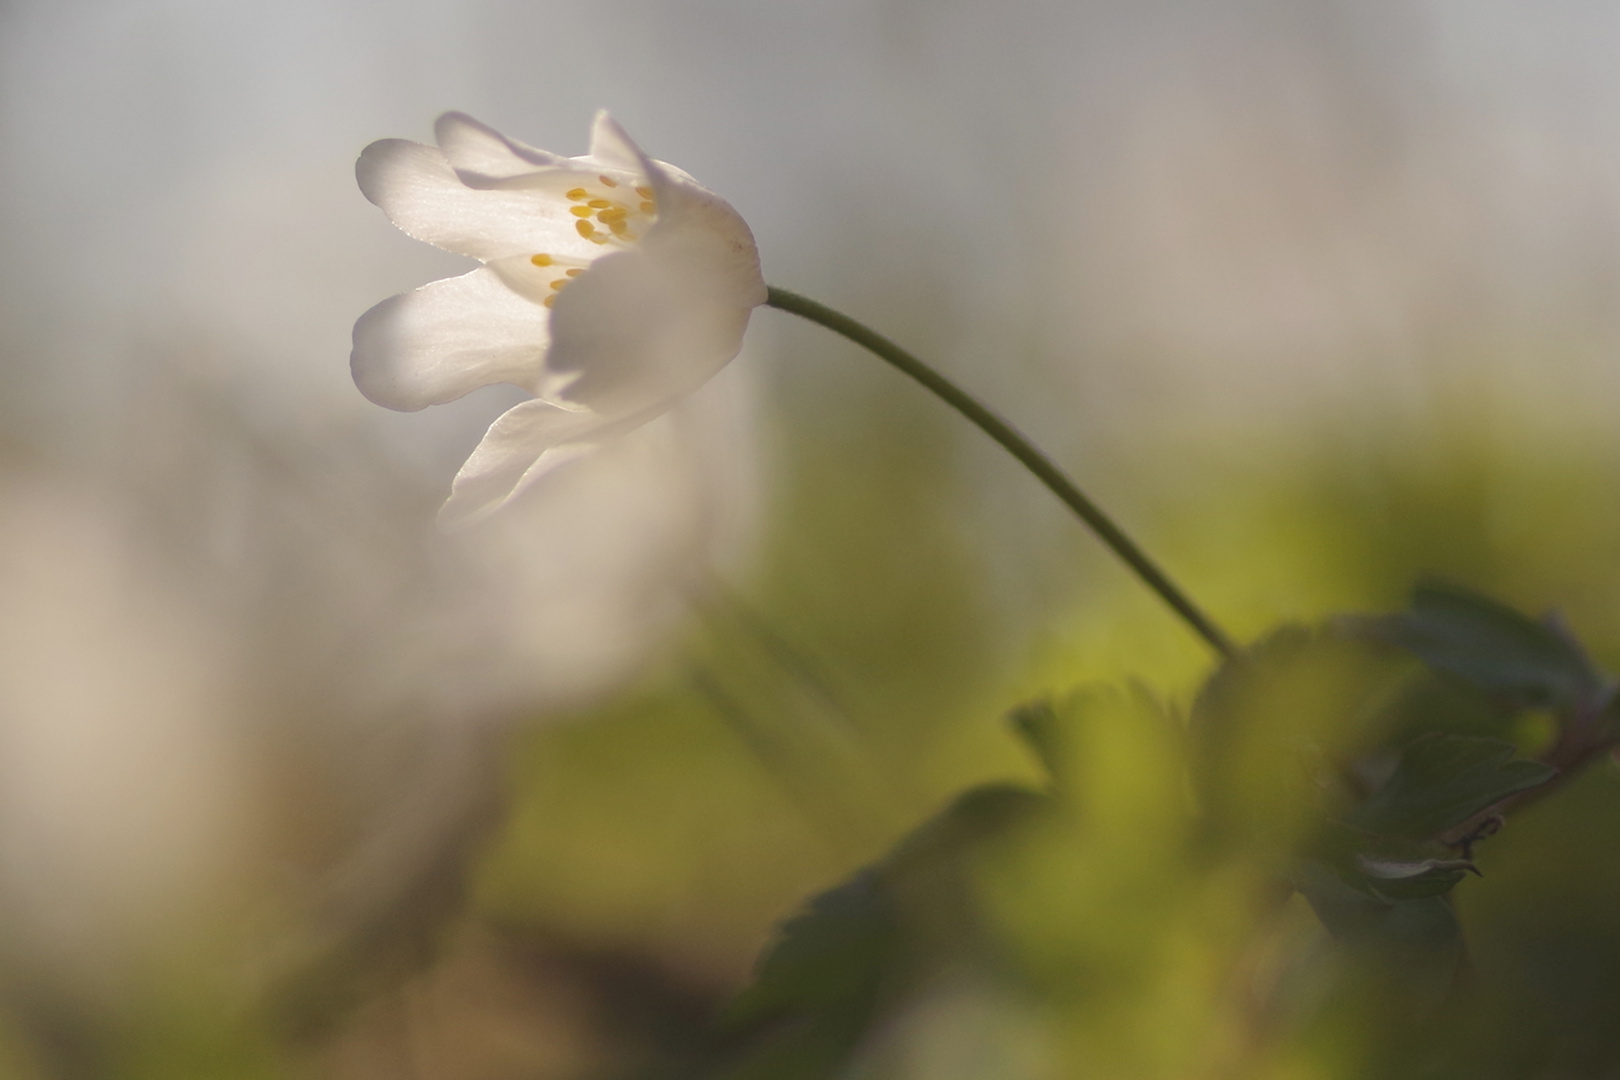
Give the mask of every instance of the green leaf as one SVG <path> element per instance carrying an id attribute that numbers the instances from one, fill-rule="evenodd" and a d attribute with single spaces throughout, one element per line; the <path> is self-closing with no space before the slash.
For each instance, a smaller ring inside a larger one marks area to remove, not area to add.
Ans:
<path id="1" fill-rule="evenodd" d="M 1030 748 L 1050 779 L 1060 782 L 1074 753 L 1065 732 L 1065 728 L 1050 700 L 1042 699 L 1016 707 L 1009 716 L 1009 722 L 1014 733 Z"/>
<path id="2" fill-rule="evenodd" d="M 1294 885 L 1307 900 L 1328 932 L 1341 941 L 1401 951 L 1449 952 L 1460 948 L 1460 930 L 1448 904 L 1438 896 L 1401 899 L 1371 895 L 1351 885 L 1326 865 L 1309 859 L 1295 869 Z"/>
<path id="3" fill-rule="evenodd" d="M 902 840 L 880 866 L 880 872 L 892 882 L 928 868 L 959 869 L 959 864 L 982 844 L 998 839 L 1048 809 L 1052 803 L 1050 797 L 1013 783 L 991 782 L 964 791 L 944 810 L 924 823 Z"/>
<path id="4" fill-rule="evenodd" d="M 1565 708 L 1603 703 L 1610 693 L 1607 681 L 1592 665 L 1579 645 L 1556 625 L 1536 621 L 1490 598 L 1452 585 L 1428 581 L 1415 588 L 1409 609 L 1393 615 L 1356 621 L 1355 625 L 1365 634 L 1411 652 L 1437 671 L 1449 672 L 1489 692 L 1508 695 L 1526 707 Z"/>
<path id="5" fill-rule="evenodd" d="M 1476 813 L 1517 792 L 1540 785 L 1556 775 L 1558 770 L 1538 762 L 1511 759 L 1516 749 L 1510 744 L 1496 739 L 1430 734 L 1407 746 L 1393 775 L 1381 788 L 1344 819 L 1348 824 L 1371 833 L 1420 839 L 1433 837 L 1467 820 Z"/>
<path id="6" fill-rule="evenodd" d="M 1402 745 L 1425 734 L 1438 733 L 1505 738 L 1525 711 L 1518 702 L 1507 699 L 1506 695 L 1491 692 L 1457 675 L 1424 666 L 1390 702 L 1383 725 L 1390 745 Z"/>
<path id="7" fill-rule="evenodd" d="M 1438 844 L 1372 834 L 1339 821 L 1328 821 L 1308 846 L 1304 861 L 1332 872 L 1342 884 L 1370 898 L 1387 901 L 1442 895 L 1451 890 L 1467 872 L 1479 873 L 1471 861 L 1452 857 Z"/>
<path id="8" fill-rule="evenodd" d="M 754 983 L 737 998 L 727 1013 L 727 1024 L 742 1025 L 766 1021 L 785 1014 L 831 1009 L 861 1009 L 871 1002 L 883 980 L 883 973 L 901 953 L 898 919 L 874 869 L 868 867 L 843 884 L 813 898 L 804 912 L 784 923 L 776 943 L 763 958 Z"/>
<path id="9" fill-rule="evenodd" d="M 1195 750 L 1193 776 L 1211 835 L 1263 846 L 1281 855 L 1318 827 L 1323 797 L 1321 778 L 1336 762 L 1352 759 L 1370 739 L 1383 734 L 1389 703 L 1410 680 L 1418 665 L 1410 658 L 1364 638 L 1348 638 L 1332 632 L 1285 626 L 1271 633 L 1217 669 L 1198 694 L 1191 713 L 1190 740 Z"/>
<path id="10" fill-rule="evenodd" d="M 729 1063 L 718 1075 L 730 1080 L 824 1080 L 840 1075 L 868 1032 L 916 984 L 942 964 L 978 961 L 983 940 L 971 870 L 979 851 L 1050 807 L 1049 797 L 1009 784 L 989 784 L 970 790 L 902 840 L 885 859 L 810 901 L 805 912 L 789 920 L 761 961 L 754 983 L 738 996 L 722 1021 L 733 1043 L 726 1054 Z"/>
<path id="11" fill-rule="evenodd" d="M 1468 873 L 1480 873 L 1469 860 L 1431 858 L 1412 860 L 1387 859 L 1368 856 L 1358 856 L 1355 865 L 1377 894 L 1390 900 L 1403 900 L 1442 895 L 1450 891 Z"/>
<path id="12" fill-rule="evenodd" d="M 1461 930 L 1453 910 L 1444 898 L 1438 895 L 1401 899 L 1370 895 L 1353 887 L 1323 864 L 1307 860 L 1296 868 L 1294 883 L 1325 928 L 1357 966 L 1370 966 L 1377 998 L 1383 1007 L 1425 1015 L 1447 998 L 1454 987 L 1464 952 Z"/>

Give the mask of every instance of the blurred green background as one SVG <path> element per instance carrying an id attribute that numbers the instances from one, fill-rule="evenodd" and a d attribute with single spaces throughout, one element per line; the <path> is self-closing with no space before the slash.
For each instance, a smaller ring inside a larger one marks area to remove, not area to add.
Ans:
<path id="1" fill-rule="evenodd" d="M 1264 2 L 512 2 L 2 0 L 0 26 L 0 789 L 0 1074 L 27 1077 L 573 1078 L 641 1075 L 702 1060 L 708 1028 L 784 917 L 884 852 L 969 784 L 1040 776 L 1004 719 L 1014 704 L 1093 681 L 1142 685 L 1172 713 L 1186 708 L 1212 663 L 1200 645 L 1001 452 L 870 356 L 781 312 L 757 311 L 742 357 L 674 423 L 544 489 L 498 535 L 441 538 L 430 521 L 457 465 L 512 396 L 489 390 L 417 415 L 386 414 L 358 397 L 344 365 L 352 320 L 378 300 L 463 267 L 397 233 L 354 189 L 352 159 L 376 137 L 427 139 L 437 113 L 458 108 L 539 147 L 580 154 L 596 107 L 733 203 L 756 231 L 768 280 L 848 310 L 928 359 L 1032 435 L 1244 642 L 1278 624 L 1398 607 L 1420 573 L 1438 573 L 1534 613 L 1557 609 L 1609 670 L 1620 670 L 1620 304 L 1620 20 L 1603 4 Z M 1302 983 L 1285 1018 L 1238 1017 L 1232 985 L 1278 980 L 1321 943 L 1298 903 L 1262 919 L 1244 905 L 1254 867 L 1198 878 L 1169 856 L 1185 828 L 1176 752 L 1144 735 L 1128 700 L 1085 773 L 1107 811 L 1083 842 L 1060 830 L 983 873 L 1005 947 L 1048 960 L 1045 995 L 1023 999 L 970 976 L 940 979 L 864 1042 L 849 1077 L 1382 1076 L 1403 1044 L 1384 1019 Z M 1609 1077 L 1620 1055 L 1606 1029 L 1620 995 L 1620 862 L 1607 839 L 1620 814 L 1620 781 L 1607 761 L 1491 841 L 1457 896 L 1486 1002 L 1448 1053 L 1474 1076 Z"/>

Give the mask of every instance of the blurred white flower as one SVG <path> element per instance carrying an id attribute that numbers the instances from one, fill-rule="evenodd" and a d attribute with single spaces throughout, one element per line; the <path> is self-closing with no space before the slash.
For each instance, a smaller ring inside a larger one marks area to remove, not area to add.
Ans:
<path id="1" fill-rule="evenodd" d="M 480 269 L 385 300 L 356 322 L 351 366 L 356 383 L 370 401 L 407 412 L 454 399 L 486 384 L 512 383 L 536 395 L 500 416 L 459 472 L 440 517 L 447 524 L 466 522 L 499 507 L 546 472 L 662 414 L 720 370 L 738 353 L 751 310 L 767 299 L 755 244 L 746 224 L 731 206 L 673 166 L 647 158 L 605 112 L 596 117 L 590 154 L 569 159 L 517 143 L 461 113 L 448 113 L 436 121 L 437 148 L 402 140 L 383 140 L 366 147 L 355 167 L 362 192 L 411 236 L 482 261 Z"/>

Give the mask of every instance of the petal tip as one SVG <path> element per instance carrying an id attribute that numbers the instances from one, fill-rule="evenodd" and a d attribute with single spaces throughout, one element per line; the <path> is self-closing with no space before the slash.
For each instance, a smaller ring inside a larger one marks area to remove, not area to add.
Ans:
<path id="1" fill-rule="evenodd" d="M 407 301 L 410 294 L 399 294 L 374 305 L 357 320 L 353 328 L 350 362 L 351 378 L 362 395 L 374 404 L 396 411 L 412 412 L 422 410 L 430 402 L 418 400 L 402 385 L 393 358 L 396 351 L 393 326 L 398 308 Z"/>
<path id="2" fill-rule="evenodd" d="M 449 157 L 451 148 L 459 140 L 464 140 L 469 133 L 504 142 L 504 137 L 497 131 L 468 114 L 455 109 L 442 114 L 434 121 L 434 138 L 441 150 Z"/>
<path id="3" fill-rule="evenodd" d="M 435 137 L 441 151 L 464 182 L 476 187 L 490 186 L 489 181 L 500 181 L 557 165 L 564 160 L 553 154 L 508 137 L 492 127 L 463 112 L 451 111 L 443 114 L 434 122 Z"/>
<path id="4" fill-rule="evenodd" d="M 448 163 L 437 148 L 405 139 L 392 138 L 375 141 L 364 148 L 355 163 L 356 181 L 363 195 L 372 203 L 389 212 L 390 194 L 422 174 L 436 172 L 449 173 Z"/>
<path id="5" fill-rule="evenodd" d="M 648 158 L 605 108 L 597 111 L 593 121 L 590 156 L 607 165 L 629 171 L 645 171 L 649 164 Z"/>

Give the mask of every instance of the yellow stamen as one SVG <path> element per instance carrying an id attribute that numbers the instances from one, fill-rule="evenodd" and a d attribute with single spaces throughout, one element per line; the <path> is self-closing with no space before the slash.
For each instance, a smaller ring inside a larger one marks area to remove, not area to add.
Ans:
<path id="1" fill-rule="evenodd" d="M 610 208 L 613 204 L 609 201 L 605 199 L 594 199 L 585 204 L 589 207 L 600 210 Z"/>
<path id="2" fill-rule="evenodd" d="M 592 216 L 594 212 L 589 206 L 575 206 L 570 208 L 571 213 L 580 218 L 588 218 Z"/>
<path id="3" fill-rule="evenodd" d="M 552 281 L 549 286 L 554 290 L 558 289 L 570 283 L 570 279 L 566 277 L 565 278 Z"/>
<path id="4" fill-rule="evenodd" d="M 621 208 L 601 211 L 597 216 L 597 220 L 605 224 L 611 224 L 624 221 L 628 216 L 628 211 Z"/>
<path id="5" fill-rule="evenodd" d="M 582 275 L 586 272 L 583 269 L 575 268 L 566 270 L 565 272 L 568 278 L 574 278 Z"/>
<path id="6" fill-rule="evenodd" d="M 656 204 L 650 201 L 644 201 L 640 203 L 640 210 L 645 213 L 652 214 L 656 209 Z"/>
<path id="7" fill-rule="evenodd" d="M 553 306 L 557 296 L 554 294 L 544 298 L 543 305 L 549 308 Z"/>
<path id="8" fill-rule="evenodd" d="M 618 187 L 618 182 L 605 175 L 599 175 L 598 179 L 601 183 L 610 188 Z"/>
<path id="9" fill-rule="evenodd" d="M 655 196 L 654 190 L 649 187 L 639 186 L 634 189 L 643 199 L 652 200 Z"/>
<path id="10" fill-rule="evenodd" d="M 576 221 L 576 229 L 583 238 L 589 239 L 593 239 L 596 230 L 594 225 L 590 221 L 584 220 Z"/>
<path id="11" fill-rule="evenodd" d="M 530 262 L 537 267 L 546 267 L 552 265 L 553 259 L 549 254 L 543 253 L 532 255 Z"/>
<path id="12" fill-rule="evenodd" d="M 589 194 L 587 190 L 580 187 L 576 187 L 566 192 L 566 198 L 575 201 L 579 201 L 587 199 Z"/>

